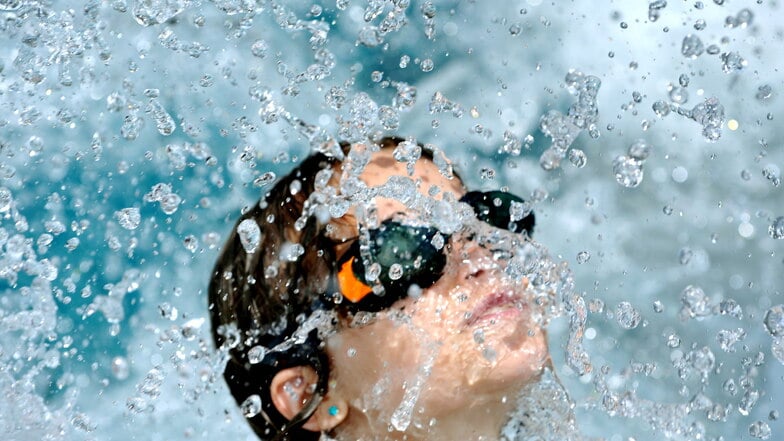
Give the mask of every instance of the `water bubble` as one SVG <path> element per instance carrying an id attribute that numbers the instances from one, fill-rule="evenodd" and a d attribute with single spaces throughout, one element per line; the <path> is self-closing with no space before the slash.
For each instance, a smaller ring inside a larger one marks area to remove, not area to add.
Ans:
<path id="1" fill-rule="evenodd" d="M 433 60 L 429 58 L 425 58 L 427 59 L 422 60 L 420 64 L 420 67 L 423 72 L 429 72 L 433 70 L 434 66 Z"/>
<path id="2" fill-rule="evenodd" d="M 613 171 L 616 181 L 623 186 L 629 188 L 633 188 L 639 186 L 643 179 L 643 173 L 642 162 L 637 159 L 620 155 L 613 162 Z"/>
<path id="3" fill-rule="evenodd" d="M 784 239 L 784 216 L 779 216 L 772 222 L 768 229 L 768 232 L 771 237 L 775 239 Z"/>
<path id="4" fill-rule="evenodd" d="M 704 19 L 697 19 L 694 24 L 694 29 L 699 31 L 700 30 L 704 30 L 706 27 L 706 23 Z"/>
<path id="5" fill-rule="evenodd" d="M 244 219 L 237 227 L 237 233 L 241 243 L 246 253 L 251 254 L 255 252 L 261 240 L 261 234 L 260 229 L 257 223 L 254 219 Z"/>
<path id="6" fill-rule="evenodd" d="M 591 254 L 587 251 L 581 251 L 576 255 L 576 260 L 578 264 L 582 264 L 586 263 L 590 260 Z"/>
<path id="7" fill-rule="evenodd" d="M 628 302 L 623 301 L 616 308 L 616 318 L 620 326 L 625 329 L 633 329 L 637 327 L 641 321 L 641 314 Z"/>
<path id="8" fill-rule="evenodd" d="M 659 313 L 663 312 L 664 310 L 664 306 L 662 302 L 658 300 L 657 300 L 653 302 L 653 308 L 654 312 Z"/>
<path id="9" fill-rule="evenodd" d="M 677 348 L 681 345 L 681 340 L 679 336 L 675 334 L 670 334 L 666 336 L 666 345 L 670 348 Z"/>
<path id="10" fill-rule="evenodd" d="M 259 395 L 253 394 L 248 397 L 244 400 L 240 406 L 241 410 L 243 414 L 246 418 L 253 418 L 261 412 L 262 404 Z"/>
<path id="11" fill-rule="evenodd" d="M 766 329 L 771 336 L 780 338 L 784 337 L 784 305 L 780 304 L 774 306 L 767 310 L 763 319 L 764 324 Z"/>
<path id="12" fill-rule="evenodd" d="M 125 208 L 114 213 L 114 217 L 119 223 L 122 227 L 128 230 L 133 230 L 137 228 L 140 224 L 141 220 L 140 211 L 138 208 L 132 207 L 130 208 Z"/>
<path id="13" fill-rule="evenodd" d="M 772 432 L 768 424 L 759 420 L 754 422 L 749 426 L 748 430 L 750 435 L 755 438 L 766 440 L 770 438 Z"/>
<path id="14" fill-rule="evenodd" d="M 704 45 L 699 37 L 692 34 L 690 34 L 683 38 L 681 52 L 684 57 L 695 58 L 702 54 L 705 50 Z"/>

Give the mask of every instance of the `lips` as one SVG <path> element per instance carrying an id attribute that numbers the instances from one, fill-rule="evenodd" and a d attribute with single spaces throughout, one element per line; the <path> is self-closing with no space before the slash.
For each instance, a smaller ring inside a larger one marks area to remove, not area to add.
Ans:
<path id="1" fill-rule="evenodd" d="M 497 292 L 484 297 L 469 314 L 464 323 L 467 326 L 471 326 L 479 322 L 483 322 L 495 319 L 500 319 L 511 316 L 516 316 L 520 314 L 525 305 L 523 301 L 518 297 L 509 292 Z"/>

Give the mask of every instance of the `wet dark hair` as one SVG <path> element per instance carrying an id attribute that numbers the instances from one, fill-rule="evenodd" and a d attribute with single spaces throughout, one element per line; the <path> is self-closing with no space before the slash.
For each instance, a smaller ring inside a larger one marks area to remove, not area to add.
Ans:
<path id="1" fill-rule="evenodd" d="M 320 375 L 317 390 L 325 394 L 330 368 L 322 342 L 313 331 L 303 344 L 294 345 L 289 350 L 270 353 L 260 362 L 252 365 L 247 352 L 257 344 L 269 349 L 285 341 L 313 311 L 320 308 L 321 294 L 326 292 L 335 262 L 334 243 L 324 237 L 325 225 L 311 215 L 301 230 L 295 229 L 295 223 L 302 215 L 305 203 L 314 191 L 316 174 L 323 169 L 335 167 L 341 161 L 320 153 L 314 153 L 276 183 L 260 202 L 242 214 L 233 228 L 212 271 L 208 293 L 213 339 L 219 348 L 235 337 L 240 340 L 230 350 L 224 377 L 235 400 L 240 404 L 253 394 L 261 398 L 261 413 L 247 419 L 257 435 L 264 440 L 277 437 L 279 429 L 289 422 L 276 409 L 270 397 L 270 384 L 276 373 L 288 367 L 309 365 Z M 260 242 L 250 256 L 241 243 L 237 228 L 246 218 L 255 221 L 261 230 Z M 317 440 L 320 434 L 294 426 L 282 439 L 299 440 Z M 290 244 L 302 244 L 304 252 L 294 263 L 280 257 L 282 249 Z M 383 149 L 397 146 L 404 139 L 388 137 L 376 142 Z M 421 156 L 433 160 L 433 153 L 423 147 Z M 350 144 L 341 143 L 342 150 L 347 154 Z M 235 326 L 238 337 L 228 330 Z M 297 180 L 298 191 L 291 190 Z"/>

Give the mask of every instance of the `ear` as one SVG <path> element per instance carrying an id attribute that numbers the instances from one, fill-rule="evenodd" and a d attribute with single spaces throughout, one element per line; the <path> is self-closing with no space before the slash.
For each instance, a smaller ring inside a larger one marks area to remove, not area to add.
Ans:
<path id="1" fill-rule="evenodd" d="M 318 375 L 311 366 L 298 366 L 281 370 L 273 377 L 270 387 L 271 400 L 279 413 L 289 420 L 296 416 L 313 397 L 313 389 L 318 380 Z M 302 427 L 307 430 L 318 432 L 331 430 L 338 425 L 348 416 L 348 401 L 338 398 L 331 390 L 312 415 Z"/>

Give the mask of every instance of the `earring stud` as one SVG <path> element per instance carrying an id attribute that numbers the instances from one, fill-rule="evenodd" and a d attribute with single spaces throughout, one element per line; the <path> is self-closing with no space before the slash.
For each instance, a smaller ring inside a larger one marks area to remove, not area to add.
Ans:
<path id="1" fill-rule="evenodd" d="M 337 406 L 333 405 L 328 408 L 328 412 L 330 416 L 337 416 L 339 413 L 339 409 Z"/>

